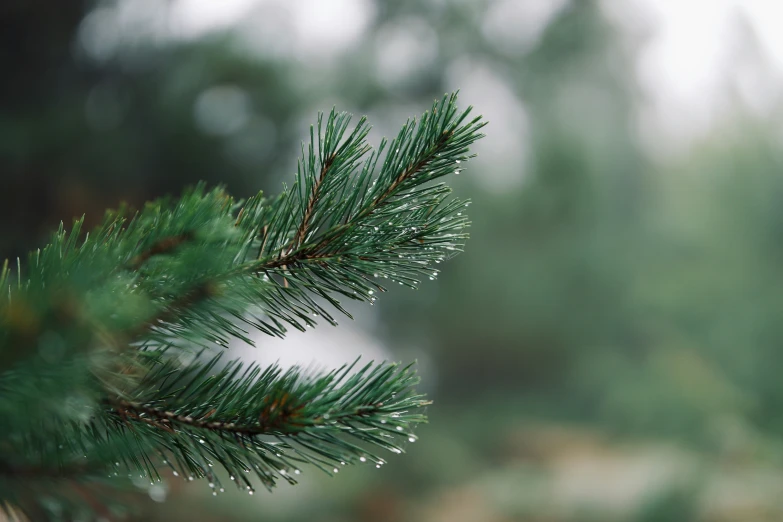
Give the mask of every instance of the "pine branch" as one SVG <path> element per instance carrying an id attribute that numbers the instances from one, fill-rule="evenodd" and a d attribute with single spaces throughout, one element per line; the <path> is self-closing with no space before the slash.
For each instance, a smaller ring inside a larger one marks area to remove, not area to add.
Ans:
<path id="1" fill-rule="evenodd" d="M 428 403 L 411 391 L 417 377 L 409 368 L 400 369 L 394 365 L 366 366 L 352 375 L 353 365 L 319 376 L 308 377 L 296 369 L 285 372 L 274 366 L 264 370 L 232 362 L 215 374 L 211 373 L 220 359 L 220 354 L 207 362 L 180 369 L 176 363 L 166 362 L 150 374 L 134 392 L 135 400 L 113 399 L 106 401 L 109 414 L 116 417 L 112 429 L 121 430 L 131 424 L 137 430 L 154 430 L 162 445 L 150 449 L 152 456 L 172 452 L 169 460 L 179 475 L 211 476 L 211 464 L 216 461 L 236 478 L 245 470 L 254 470 L 264 484 L 271 487 L 281 477 L 293 483 L 300 463 L 311 463 L 333 474 L 338 466 L 370 460 L 378 464 L 385 462 L 372 452 L 372 445 L 401 454 L 403 440 L 416 440 L 411 427 L 425 419 L 419 410 Z"/>
<path id="2" fill-rule="evenodd" d="M 482 136 L 478 131 L 484 125 L 477 118 L 462 126 L 470 110 L 458 115 L 454 103 L 457 97 L 453 96 L 433 106 L 432 111 L 424 114 L 420 124 L 409 121 L 389 147 L 395 151 L 388 154 L 377 180 L 369 186 L 368 197 L 350 197 L 341 204 L 333 205 L 333 200 L 319 201 L 319 183 L 315 188 L 305 210 L 306 224 L 314 213 L 324 224 L 320 240 L 292 251 L 278 248 L 275 241 L 265 249 L 272 253 L 259 263 L 257 270 L 262 271 L 314 260 L 320 262 L 333 257 L 346 250 L 339 247 L 339 239 L 358 229 L 367 233 L 366 223 L 381 222 L 394 211 L 403 210 L 410 204 L 394 205 L 394 198 L 412 198 L 420 208 L 436 208 L 443 201 L 442 196 L 449 191 L 444 186 L 432 187 L 415 193 L 413 189 L 449 173 L 459 171 L 459 163 L 469 158 L 465 154 L 469 146 Z M 343 194 L 349 186 L 367 186 L 381 151 L 386 147 L 383 142 L 378 154 L 374 154 L 365 162 L 363 171 L 356 176 L 352 170 L 335 180 L 333 192 Z M 286 192 L 276 213 L 285 215 L 295 209 L 298 201 L 294 198 L 285 198 Z M 422 217 L 407 211 L 398 222 L 393 221 L 388 224 L 404 227 Z M 326 127 L 331 127 L 335 118 L 332 113 Z M 309 171 L 314 169 L 313 156 L 311 152 Z M 424 239 L 425 234 L 420 234 L 415 238 Z M 384 244 L 384 250 L 391 250 L 388 244 Z M 300 165 L 308 160 L 303 156 Z M 382 211 L 384 204 L 391 208 Z M 300 184 L 307 183 L 300 176 Z M 297 185 L 290 192 L 297 193 Z M 354 249 L 358 244 L 349 243 Z M 276 215 L 272 223 L 279 220 Z M 315 146 L 311 142 L 310 151 Z"/>
<path id="3" fill-rule="evenodd" d="M 82 235 L 83 218 L 67 233 L 62 225 L 45 248 L 32 253 L 12 271 L 6 261 L 0 276 L 0 356 L 0 506 L 10 503 L 36 513 L 44 507 L 31 500 L 32 483 L 63 491 L 62 502 L 76 510 L 97 500 L 67 486 L 84 469 L 83 481 L 98 480 L 89 470 L 103 470 L 98 483 L 112 484 L 113 476 L 130 471 L 155 482 L 163 465 L 184 478 L 208 477 L 213 487 L 220 484 L 212 465 L 223 466 L 238 484 L 252 492 L 251 471 L 269 488 L 282 478 L 293 483 L 301 465 L 309 463 L 333 475 L 342 465 L 369 461 L 382 465 L 378 449 L 401 453 L 416 424 L 426 421 L 421 409 L 428 403 L 412 390 L 417 380 L 411 369 L 388 364 L 347 367 L 321 375 L 229 362 L 223 366 L 219 355 L 208 359 L 200 347 L 226 346 L 232 336 L 252 344 L 251 329 L 282 338 L 289 326 L 303 330 L 321 318 L 336 325 L 331 307 L 347 315 L 340 298 L 374 302 L 384 279 L 415 288 L 421 278 L 436 278 L 436 265 L 460 250 L 466 237 L 466 202 L 450 199 L 450 188 L 436 181 L 447 174 L 458 173 L 484 123 L 457 109 L 455 94 L 438 102 L 418 120 L 408 121 L 395 139 L 374 151 L 365 141 L 370 129 L 363 118 L 349 131 L 350 115 L 333 112 L 319 118 L 299 161 L 296 183 L 276 198 L 257 196 L 237 203 L 220 189 L 208 190 L 201 184 L 177 199 L 158 200 L 135 213 L 126 207 L 108 213 L 99 228 Z M 21 470 L 22 483 L 6 481 L 9 470 Z M 184 363 L 181 354 L 195 348 L 196 358 Z"/>

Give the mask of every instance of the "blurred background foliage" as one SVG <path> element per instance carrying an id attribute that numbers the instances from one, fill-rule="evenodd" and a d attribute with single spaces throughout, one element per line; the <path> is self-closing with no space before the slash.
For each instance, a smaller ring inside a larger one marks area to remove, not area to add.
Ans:
<path id="1" fill-rule="evenodd" d="M 333 107 L 371 116 L 376 142 L 444 92 L 462 88 L 462 104 L 472 104 L 491 121 L 475 162 L 453 184 L 458 195 L 471 198 L 472 236 L 465 253 L 448 265 L 439 280 L 413 293 L 394 290 L 337 337 L 324 327 L 290 342 L 241 351 L 244 357 L 291 358 L 299 362 L 349 360 L 357 353 L 420 361 L 424 388 L 435 401 L 419 441 L 383 469 L 346 469 L 334 480 L 310 472 L 302 485 L 252 497 L 231 491 L 213 500 L 207 488 L 173 481 L 138 495 L 139 520 L 395 521 L 780 521 L 783 486 L 783 392 L 778 370 L 783 361 L 783 190 L 778 57 L 756 11 L 729 0 L 714 3 L 576 0 L 311 0 L 125 0 L 83 1 L 7 0 L 0 5 L 0 173 L 0 255 L 13 257 L 39 245 L 58 222 L 86 213 L 90 223 L 123 200 L 137 206 L 200 180 L 225 185 L 238 197 L 263 189 L 272 194 L 293 174 L 299 144 L 317 111 Z M 690 45 L 654 57 L 671 26 L 688 34 Z M 700 70 L 700 51 L 721 59 Z"/>

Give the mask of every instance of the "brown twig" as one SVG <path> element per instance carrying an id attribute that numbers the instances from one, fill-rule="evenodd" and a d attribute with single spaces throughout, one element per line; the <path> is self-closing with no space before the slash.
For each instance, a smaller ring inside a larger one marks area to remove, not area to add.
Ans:
<path id="1" fill-rule="evenodd" d="M 318 178 L 313 186 L 305 211 L 303 219 L 296 233 L 287 253 L 291 251 L 303 242 L 308 230 L 310 220 L 316 204 L 322 184 L 327 174 L 335 159 L 335 154 L 332 154 L 324 161 Z"/>
<path id="2" fill-rule="evenodd" d="M 264 423 L 263 419 L 268 419 L 274 412 L 274 403 L 264 409 L 272 408 L 271 412 L 261 413 L 259 424 L 251 425 L 219 421 L 207 421 L 213 412 L 199 418 L 178 414 L 167 410 L 125 400 L 119 399 L 106 402 L 119 416 L 128 415 L 140 420 L 151 421 L 150 416 L 160 422 L 164 422 L 170 425 L 179 424 L 201 429 L 251 435 L 263 434 L 283 430 L 290 432 L 297 431 L 299 427 L 303 427 L 305 425 L 289 422 L 295 416 L 293 410 L 289 414 L 283 415 L 278 414 L 273 423 Z M 139 417 L 143 414 L 150 417 Z M 286 429 L 294 426 L 296 429 Z"/>
<path id="3" fill-rule="evenodd" d="M 182 244 L 192 239 L 193 235 L 190 231 L 179 235 L 163 238 L 155 243 L 150 247 L 133 258 L 129 263 L 129 268 L 133 269 L 137 269 L 153 256 L 159 255 L 171 252 Z"/>

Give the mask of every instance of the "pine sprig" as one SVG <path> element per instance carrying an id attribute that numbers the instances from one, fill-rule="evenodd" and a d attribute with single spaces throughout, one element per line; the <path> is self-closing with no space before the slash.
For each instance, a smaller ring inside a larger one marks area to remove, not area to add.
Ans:
<path id="1" fill-rule="evenodd" d="M 368 365 L 352 374 L 354 364 L 323 375 L 307 376 L 298 368 L 283 372 L 277 365 L 263 369 L 253 365 L 245 367 L 233 360 L 217 373 L 213 371 L 222 354 L 205 361 L 193 364 L 183 369 L 176 363 L 166 362 L 151 372 L 128 399 L 117 398 L 107 402 L 108 412 L 114 416 L 116 429 L 125 430 L 129 422 L 135 429 L 150 430 L 163 436 L 151 459 L 170 452 L 167 460 L 178 473 L 196 477 L 211 476 L 213 484 L 220 482 L 210 469 L 216 461 L 234 477 L 241 477 L 243 472 L 253 471 L 269 488 L 282 478 L 294 484 L 301 463 L 310 463 L 334 474 L 341 465 L 369 460 L 381 465 L 384 461 L 373 453 L 372 447 L 379 447 L 397 453 L 403 452 L 402 441 L 416 439 L 411 427 L 425 420 L 420 408 L 427 403 L 411 389 L 419 381 L 410 367 L 400 368 L 395 365 Z"/>
<path id="2" fill-rule="evenodd" d="M 451 246 L 465 238 L 461 235 L 449 236 L 446 232 L 464 227 L 466 219 L 443 220 L 448 216 L 433 216 L 433 211 L 443 204 L 449 190 L 445 185 L 425 185 L 437 178 L 460 171 L 460 163 L 467 160 L 468 147 L 483 136 L 479 131 L 484 124 L 478 117 L 464 124 L 471 109 L 457 114 L 455 94 L 444 99 L 423 115 L 420 122 L 409 121 L 390 145 L 384 140 L 376 152 L 371 153 L 361 169 L 348 169 L 328 176 L 332 198 L 319 199 L 320 190 L 314 190 L 304 209 L 299 186 L 307 184 L 307 178 L 301 176 L 302 171 L 314 172 L 318 168 L 313 151 L 317 144 L 310 143 L 310 154 L 300 160 L 300 178 L 291 190 L 285 191 L 270 222 L 280 224 L 262 245 L 258 270 L 271 270 L 284 266 L 307 263 L 318 264 L 334 260 L 342 254 L 357 256 L 361 253 L 393 255 L 412 241 L 444 244 L 439 239 L 453 240 L 444 246 Z M 315 224 L 310 230 L 311 240 L 305 243 L 299 242 L 296 249 L 287 248 L 287 217 L 303 213 Z M 354 140 L 353 136 L 344 142 L 350 145 L 351 160 L 370 150 Z M 342 120 L 332 112 L 325 128 L 341 127 Z M 386 148 L 390 149 L 379 173 L 375 174 L 378 159 Z M 329 157 L 327 148 L 326 155 L 320 153 L 321 169 Z M 356 127 L 365 135 L 364 120 Z"/>
<path id="3" fill-rule="evenodd" d="M 290 327 L 303 330 L 322 319 L 334 326 L 333 308 L 349 316 L 340 299 L 374 302 L 387 280 L 415 288 L 421 279 L 437 277 L 436 265 L 462 249 L 468 223 L 464 210 L 468 203 L 450 198 L 450 188 L 437 180 L 449 174 L 458 174 L 485 123 L 456 108 L 456 94 L 436 102 L 419 120 L 408 120 L 396 138 L 373 149 L 365 142 L 370 129 L 363 117 L 352 129 L 349 114 L 334 112 L 319 116 L 301 156 L 294 185 L 275 198 L 258 195 L 244 202 L 234 200 L 222 190 L 196 186 L 178 199 L 161 199 L 136 212 L 124 207 L 107 213 L 100 227 L 83 234 L 83 218 L 68 231 L 61 225 L 47 246 L 0 270 L 0 499 L 0 507 L 17 506 L 36 514 L 55 505 L 71 514 L 106 504 L 92 496 L 128 474 L 155 482 L 162 464 L 187 479 L 206 477 L 219 490 L 219 479 L 212 467 L 223 467 L 238 484 L 252 492 L 251 473 L 269 488 L 282 478 L 292 483 L 304 463 L 334 474 L 342 465 L 369 461 L 381 466 L 380 449 L 400 454 L 415 425 L 424 421 L 425 398 L 412 391 L 417 379 L 411 368 L 387 364 L 345 367 L 323 374 L 221 361 L 203 350 L 227 346 L 232 337 L 251 343 L 253 329 L 281 338 Z M 37 492 L 47 492 L 47 502 L 38 502 Z"/>

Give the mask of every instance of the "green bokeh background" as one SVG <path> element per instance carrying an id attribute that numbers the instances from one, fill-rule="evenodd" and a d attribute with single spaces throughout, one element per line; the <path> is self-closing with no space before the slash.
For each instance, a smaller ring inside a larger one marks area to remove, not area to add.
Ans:
<path id="1" fill-rule="evenodd" d="M 783 154 L 775 110 L 760 115 L 732 97 L 728 114 L 677 154 L 656 155 L 638 134 L 638 109 L 644 97 L 634 72 L 641 42 L 626 35 L 601 1 L 568 0 L 527 37 L 504 41 L 487 29 L 487 19 L 503 0 L 359 2 L 373 13 L 357 38 L 342 48 L 301 47 L 300 32 L 284 30 L 294 13 L 287 2 L 261 1 L 235 26 L 194 36 L 178 33 L 176 1 L 50 2 L 43 0 L 7 0 L 0 9 L 0 255 L 15 256 L 42 243 L 57 223 L 85 213 L 91 223 L 122 200 L 137 205 L 201 180 L 224 185 L 236 196 L 248 196 L 260 189 L 274 194 L 293 172 L 299 144 L 317 111 L 332 107 L 368 114 L 379 135 L 388 134 L 445 92 L 463 87 L 461 101 L 489 114 L 488 136 L 476 147 L 479 157 L 452 183 L 458 196 L 471 198 L 472 237 L 464 254 L 447 264 L 438 280 L 413 293 L 394 289 L 357 325 L 379 339 L 394 359 L 422 359 L 423 387 L 435 401 L 419 441 L 382 469 L 346 469 L 333 479 L 309 469 L 301 485 L 252 496 L 230 491 L 213 499 L 206 485 L 170 481 L 163 493 L 139 491 L 137 520 L 392 522 L 761 521 L 783 519 L 783 385 L 779 376 L 783 357 Z M 338 11 L 317 24 L 319 38 L 352 30 L 351 2 L 336 2 Z M 760 53 L 750 27 L 741 41 L 746 53 Z"/>

